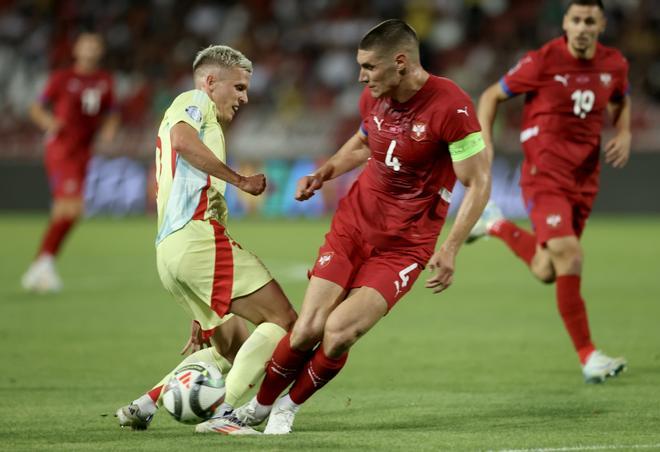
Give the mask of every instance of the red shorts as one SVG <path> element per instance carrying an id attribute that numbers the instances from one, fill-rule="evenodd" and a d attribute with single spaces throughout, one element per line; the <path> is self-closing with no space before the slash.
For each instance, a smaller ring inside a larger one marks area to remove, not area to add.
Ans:
<path id="1" fill-rule="evenodd" d="M 542 187 L 522 186 L 523 198 L 539 244 L 544 246 L 550 239 L 569 236 L 581 237 L 592 208 L 597 193 L 577 194 L 568 194 L 557 189 Z"/>
<path id="2" fill-rule="evenodd" d="M 84 184 L 87 172 L 87 169 L 90 158 L 89 156 L 81 156 L 74 158 L 46 158 L 45 165 L 51 193 L 53 198 L 68 198 L 72 197 L 79 198 L 83 197 Z"/>
<path id="3" fill-rule="evenodd" d="M 365 286 L 375 289 L 384 297 L 388 305 L 388 311 L 408 292 L 420 274 L 432 251 L 424 249 L 414 249 L 379 250 L 361 240 L 359 232 L 339 230 L 334 221 L 332 228 L 326 236 L 325 243 L 320 247 L 318 257 L 312 270 L 311 275 L 331 281 L 348 290 Z"/>

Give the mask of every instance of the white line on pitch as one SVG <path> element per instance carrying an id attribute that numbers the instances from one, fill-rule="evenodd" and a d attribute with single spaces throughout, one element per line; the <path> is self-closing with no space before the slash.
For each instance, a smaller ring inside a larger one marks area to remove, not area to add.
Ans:
<path id="1" fill-rule="evenodd" d="M 660 443 L 655 444 L 644 444 L 622 445 L 611 445 L 589 446 L 575 446 L 569 447 L 547 448 L 519 449 L 501 449 L 496 452 L 564 452 L 571 451 L 594 450 L 606 450 L 629 449 L 653 449 L 655 448 L 660 449 Z"/>

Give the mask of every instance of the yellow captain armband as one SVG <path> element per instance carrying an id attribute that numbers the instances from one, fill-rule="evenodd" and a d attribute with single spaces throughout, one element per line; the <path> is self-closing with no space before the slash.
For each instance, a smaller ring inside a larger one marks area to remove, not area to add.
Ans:
<path id="1" fill-rule="evenodd" d="M 449 150 L 452 161 L 456 162 L 464 160 L 480 152 L 486 147 L 480 132 L 474 132 L 469 134 L 462 139 L 451 143 L 449 143 Z"/>

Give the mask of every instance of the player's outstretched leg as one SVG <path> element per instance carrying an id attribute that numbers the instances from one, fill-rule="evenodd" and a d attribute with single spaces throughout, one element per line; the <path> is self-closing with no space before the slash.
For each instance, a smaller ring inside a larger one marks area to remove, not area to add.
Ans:
<path id="1" fill-rule="evenodd" d="M 198 362 L 216 365 L 223 375 L 227 375 L 230 370 L 241 345 L 246 341 L 249 333 L 243 319 L 232 317 L 216 328 L 212 337 L 213 347 L 203 349 L 189 355 L 149 391 L 129 404 L 118 409 L 115 414 L 121 427 L 130 427 L 135 430 L 144 430 L 148 427 L 158 408 L 162 391 L 172 376 L 175 370 L 186 364 Z"/>
<path id="2" fill-rule="evenodd" d="M 491 199 L 487 204 L 478 220 L 475 224 L 467 238 L 466 243 L 472 243 L 482 237 L 488 236 L 490 230 L 496 222 L 503 220 L 505 219 L 499 207 Z"/>

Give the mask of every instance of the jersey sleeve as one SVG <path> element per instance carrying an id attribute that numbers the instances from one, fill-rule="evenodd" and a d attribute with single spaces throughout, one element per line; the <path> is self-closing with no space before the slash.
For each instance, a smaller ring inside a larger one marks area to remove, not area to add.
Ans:
<path id="1" fill-rule="evenodd" d="M 453 162 L 463 160 L 483 150 L 485 146 L 480 132 L 481 128 L 477 118 L 476 110 L 470 97 L 461 89 L 456 84 L 447 93 L 443 100 L 446 106 L 444 110 L 444 118 L 439 135 L 442 141 L 448 143 L 449 151 Z"/>
<path id="2" fill-rule="evenodd" d="M 538 85 L 539 76 L 541 64 L 540 60 L 541 56 L 536 52 L 528 52 L 500 79 L 499 83 L 505 93 L 510 96 L 514 96 L 520 94 L 535 90 Z"/>
<path id="3" fill-rule="evenodd" d="M 621 101 L 625 96 L 630 94 L 630 88 L 628 76 L 629 68 L 629 64 L 625 57 L 621 56 L 622 62 L 622 68 L 619 77 L 617 77 L 616 84 L 610 98 L 611 101 L 616 102 Z"/>
<path id="4" fill-rule="evenodd" d="M 41 94 L 38 99 L 41 104 L 51 104 L 55 102 L 58 95 L 62 92 L 64 85 L 64 74 L 60 70 L 55 72 L 51 73 Z"/>
<path id="5" fill-rule="evenodd" d="M 116 111 L 117 107 L 116 103 L 114 87 L 114 80 L 112 76 L 108 76 L 107 79 L 108 88 L 104 95 L 102 102 L 102 111 L 106 113 L 111 113 Z"/>
<path id="6" fill-rule="evenodd" d="M 362 92 L 359 101 L 359 108 L 360 114 L 362 121 L 361 120 L 360 130 L 364 136 L 368 136 L 368 130 L 367 126 L 368 120 L 368 115 L 371 103 L 372 98 L 370 94 L 369 90 L 366 86 Z"/>
<path id="7" fill-rule="evenodd" d="M 212 119 L 208 116 L 213 114 L 213 110 L 211 102 L 207 95 L 202 91 L 198 90 L 194 90 L 183 93 L 176 98 L 169 109 L 171 126 L 181 122 L 185 122 L 199 132 L 206 121 Z"/>

